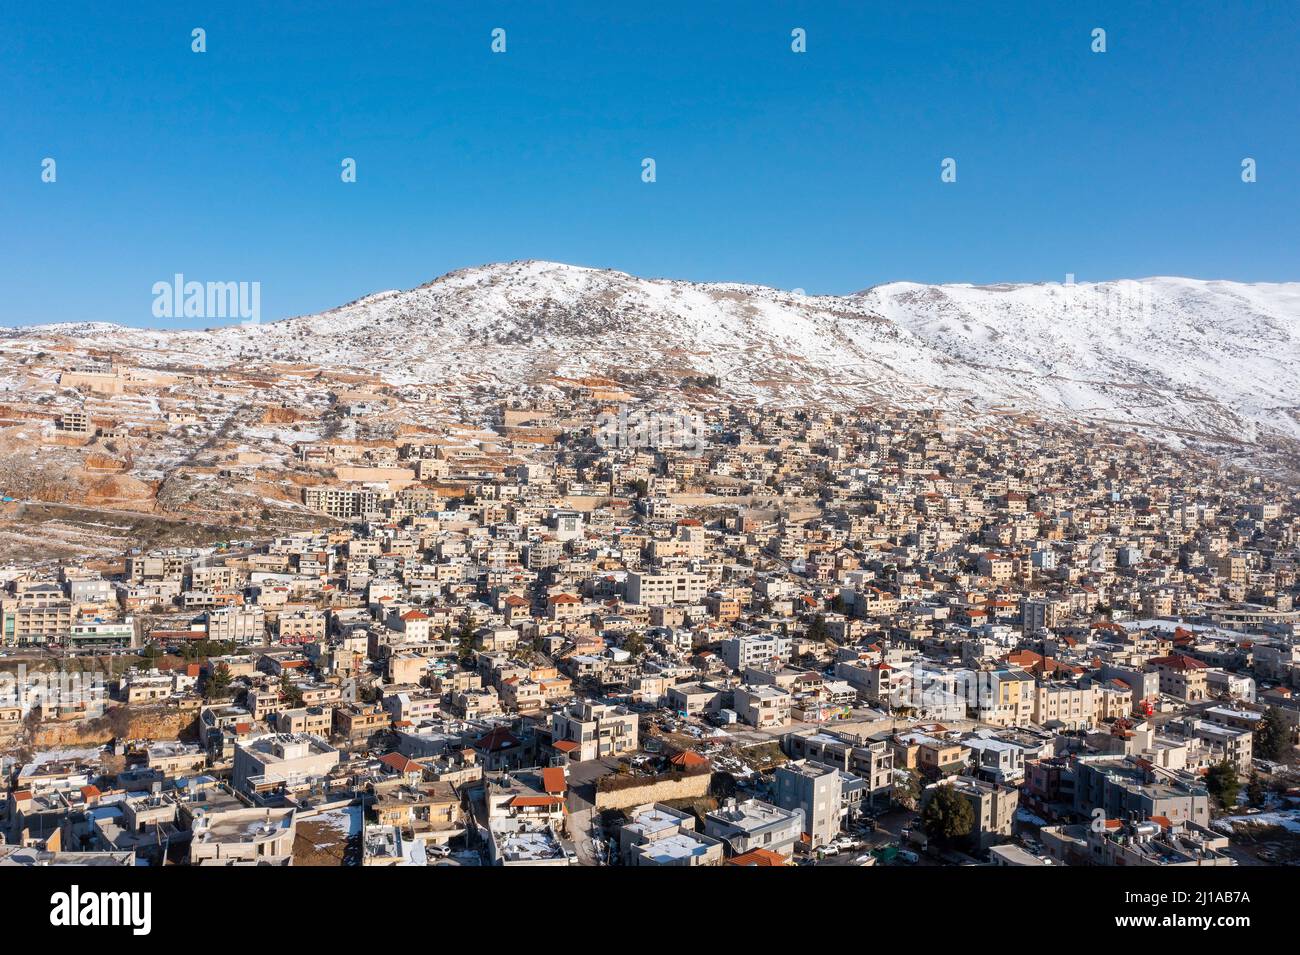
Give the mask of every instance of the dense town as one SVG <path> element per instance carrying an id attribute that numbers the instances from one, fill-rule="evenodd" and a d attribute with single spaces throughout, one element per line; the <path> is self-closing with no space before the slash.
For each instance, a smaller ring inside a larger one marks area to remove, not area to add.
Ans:
<path id="1" fill-rule="evenodd" d="M 1300 498 L 1287 483 L 1130 433 L 1073 428 L 1022 414 L 969 416 L 883 407 L 837 412 L 738 406 L 685 391 L 627 393 L 610 380 L 562 381 L 545 395 L 486 402 L 472 424 L 381 428 L 391 394 L 343 401 L 338 426 L 305 437 L 277 429 L 286 471 L 276 506 L 310 527 L 190 544 L 26 556 L 0 566 L 0 865 L 860 866 L 1233 866 L 1300 862 L 1300 608 Z M 46 405 L 49 440 L 71 447 L 132 446 L 130 426 Z M 239 428 L 211 436 L 239 439 L 208 477 L 269 466 Z M 14 516 L 38 495 L 30 488 L 4 505 Z M 198 414 L 173 426 L 218 427 L 215 416 Z"/>

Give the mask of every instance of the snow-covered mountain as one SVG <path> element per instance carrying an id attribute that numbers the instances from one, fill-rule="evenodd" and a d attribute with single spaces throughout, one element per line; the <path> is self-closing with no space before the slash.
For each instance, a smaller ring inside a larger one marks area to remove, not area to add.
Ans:
<path id="1" fill-rule="evenodd" d="M 1145 427 L 1161 433 L 1272 443 L 1300 440 L 1300 283 L 1256 284 L 1169 278 L 1114 283 L 971 286 L 891 283 L 846 296 L 812 296 L 756 286 L 643 279 L 617 272 L 533 260 L 458 270 L 417 289 L 378 293 L 324 313 L 255 326 L 229 326 L 201 332 L 137 330 L 99 324 L 31 327 L 15 334 L 32 342 L 55 338 L 99 349 L 130 348 L 142 364 L 155 352 L 159 360 L 212 367 L 277 360 L 378 372 L 388 380 L 513 385 L 566 376 L 598 374 L 671 386 L 674 379 L 713 377 L 719 392 L 754 401 L 843 405 L 879 402 L 957 407 L 1024 408 L 1072 418 Z"/>

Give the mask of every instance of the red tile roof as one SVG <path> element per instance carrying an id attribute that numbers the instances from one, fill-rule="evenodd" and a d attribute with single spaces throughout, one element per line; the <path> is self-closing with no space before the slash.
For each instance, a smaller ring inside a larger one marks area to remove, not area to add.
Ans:
<path id="1" fill-rule="evenodd" d="M 1200 660 L 1183 654 L 1174 654 L 1166 657 L 1154 658 L 1148 661 L 1152 665 L 1165 667 L 1172 670 L 1181 671 L 1208 669 L 1209 665 Z"/>
<path id="2" fill-rule="evenodd" d="M 390 753 L 378 760 L 381 764 L 399 773 L 422 772 L 423 768 L 421 764 L 399 753 Z"/>
<path id="3" fill-rule="evenodd" d="M 511 806 L 522 807 L 542 807 L 562 805 L 562 800 L 559 796 L 553 795 L 525 796 L 521 795 L 512 797 L 510 804 Z"/>
<path id="4" fill-rule="evenodd" d="M 787 865 L 787 859 L 783 856 L 770 850 L 758 848 L 737 856 L 728 861 L 728 865 L 743 866 L 752 866 L 771 867 Z"/>
<path id="5" fill-rule="evenodd" d="M 691 750 L 683 750 L 671 758 L 669 762 L 674 765 L 686 768 L 693 768 L 708 765 L 710 760 Z"/>
<path id="6" fill-rule="evenodd" d="M 548 794 L 556 794 L 563 793 L 567 787 L 564 771 L 562 767 L 547 767 L 542 770 L 543 788 Z"/>

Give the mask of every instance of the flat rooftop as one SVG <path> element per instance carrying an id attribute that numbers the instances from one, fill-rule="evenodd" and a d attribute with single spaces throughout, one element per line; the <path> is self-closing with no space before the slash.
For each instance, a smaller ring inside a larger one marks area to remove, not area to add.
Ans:
<path id="1" fill-rule="evenodd" d="M 689 818 L 683 815 L 671 813 L 658 808 L 652 808 L 634 816 L 626 828 L 649 836 L 679 827 Z"/>
<path id="2" fill-rule="evenodd" d="M 637 847 L 636 851 L 658 862 L 665 863 L 705 855 L 712 846 L 694 834 L 680 833 Z"/>

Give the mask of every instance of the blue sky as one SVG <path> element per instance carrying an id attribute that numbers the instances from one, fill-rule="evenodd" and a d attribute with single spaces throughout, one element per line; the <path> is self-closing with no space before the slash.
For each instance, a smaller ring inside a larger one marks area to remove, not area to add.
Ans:
<path id="1" fill-rule="evenodd" d="M 190 280 L 260 282 L 263 320 L 322 310 L 379 289 L 415 286 L 453 269 L 493 261 L 540 258 L 695 280 L 743 281 L 836 294 L 891 280 L 976 283 L 1178 275 L 1258 281 L 1300 280 L 1300 79 L 1300 18 L 1291 4 L 1025 2 L 445 3 L 5 4 L 0 24 L 0 324 L 92 320 L 153 325 L 151 285 L 181 271 Z M 191 28 L 207 29 L 207 53 L 191 53 Z M 807 53 L 791 53 L 790 29 L 807 30 Z M 1107 29 L 1107 53 L 1090 52 L 1092 28 Z M 1241 182 L 1242 157 L 1257 159 L 1258 182 Z M 356 158 L 357 183 L 340 182 L 342 158 Z M 939 181 L 944 157 L 957 159 L 957 183 Z M 507 30 L 507 53 L 489 51 L 494 27 Z M 57 159 L 57 183 L 41 182 L 43 158 Z M 641 182 L 642 158 L 656 160 L 657 182 Z"/>

